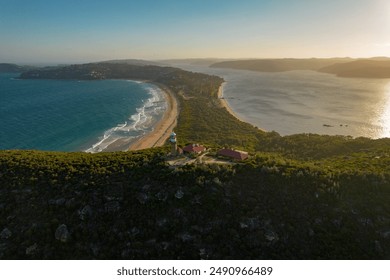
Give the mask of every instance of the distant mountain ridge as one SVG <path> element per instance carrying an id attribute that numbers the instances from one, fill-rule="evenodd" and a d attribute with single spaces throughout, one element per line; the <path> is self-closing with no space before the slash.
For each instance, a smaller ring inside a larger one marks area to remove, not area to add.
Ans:
<path id="1" fill-rule="evenodd" d="M 116 59 L 112 60 L 109 60 L 105 61 L 97 62 L 97 64 L 102 63 L 121 64 L 126 64 L 144 66 L 152 65 L 155 66 L 166 66 L 166 64 L 159 62 L 146 60 L 138 59 Z"/>
<path id="2" fill-rule="evenodd" d="M 242 69 L 254 71 L 267 72 L 281 72 L 295 70 L 318 70 L 324 67 L 332 65 L 336 63 L 348 62 L 353 59 L 347 58 L 321 59 L 316 58 L 304 59 L 284 58 L 286 59 L 257 59 L 245 60 L 225 61 L 213 64 L 209 67 L 216 68 L 227 68 Z"/>
<path id="3" fill-rule="evenodd" d="M 296 70 L 309 70 L 336 75 L 342 77 L 376 78 L 390 78 L 390 59 L 383 57 L 377 57 L 379 58 L 365 59 L 339 58 L 323 59 L 312 58 L 310 59 L 260 59 L 246 60 L 226 61 L 212 64 L 210 67 L 215 68 L 226 68 L 264 72 L 282 72 Z"/>
<path id="4" fill-rule="evenodd" d="M 339 63 L 332 65 L 328 66 L 318 70 L 320 72 L 334 74 L 340 77 L 351 77 L 374 78 L 390 78 L 390 60 L 384 60 L 382 61 L 378 60 L 358 60 L 350 62 L 344 63 Z"/>
<path id="5" fill-rule="evenodd" d="M 0 63 L 0 73 L 15 73 L 27 71 L 32 69 L 35 67 L 29 66 L 20 66 L 15 64 L 7 63 Z"/>

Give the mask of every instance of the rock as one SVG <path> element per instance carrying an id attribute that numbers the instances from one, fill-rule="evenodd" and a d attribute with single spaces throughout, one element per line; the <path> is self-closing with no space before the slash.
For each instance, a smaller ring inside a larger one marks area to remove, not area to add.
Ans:
<path id="1" fill-rule="evenodd" d="M 146 241 L 145 244 L 147 247 L 154 247 L 156 244 L 156 239 L 150 239 Z"/>
<path id="2" fill-rule="evenodd" d="M 145 204 L 148 199 L 148 195 L 144 193 L 140 192 L 142 193 L 138 193 L 137 195 L 137 199 L 141 204 Z"/>
<path id="3" fill-rule="evenodd" d="M 49 205 L 61 206 L 65 204 L 66 200 L 65 198 L 61 198 L 57 199 L 49 199 L 48 202 Z"/>
<path id="4" fill-rule="evenodd" d="M 66 225 L 65 224 L 61 224 L 56 230 L 55 234 L 55 238 L 60 241 L 63 242 L 67 242 L 69 239 L 70 235 Z"/>
<path id="5" fill-rule="evenodd" d="M 156 198 L 160 201 L 166 202 L 165 201 L 167 200 L 168 194 L 166 192 L 162 191 L 161 191 L 156 194 Z"/>
<path id="6" fill-rule="evenodd" d="M 61 206 L 65 204 L 66 200 L 65 198 L 60 198 L 56 200 L 55 203 L 57 206 Z"/>
<path id="7" fill-rule="evenodd" d="M 27 248 L 26 249 L 26 255 L 34 255 L 37 251 L 38 247 L 37 243 L 34 243 L 34 244 L 30 246 Z"/>
<path id="8" fill-rule="evenodd" d="M 200 250 L 199 248 L 199 257 L 202 259 L 207 259 L 208 257 L 208 256 L 207 252 L 205 248 L 201 248 Z"/>
<path id="9" fill-rule="evenodd" d="M 161 227 L 165 226 L 168 222 L 169 221 L 165 218 L 161 218 L 163 219 L 158 219 L 156 223 L 159 227 Z"/>
<path id="10" fill-rule="evenodd" d="M 164 251 L 167 250 L 170 245 L 168 242 L 161 242 L 160 245 L 161 247 Z"/>
<path id="11" fill-rule="evenodd" d="M 248 228 L 248 225 L 246 223 L 242 222 L 240 222 L 240 227 L 241 229 Z"/>
<path id="12" fill-rule="evenodd" d="M 181 188 L 175 193 L 175 197 L 179 199 L 183 198 L 184 194 L 184 193 Z"/>
<path id="13" fill-rule="evenodd" d="M 194 237 L 186 232 L 179 234 L 179 238 L 184 242 L 186 242 L 190 241 L 194 239 Z"/>
<path id="14" fill-rule="evenodd" d="M 133 227 L 131 230 L 130 234 L 133 236 L 135 236 L 139 234 L 140 232 L 140 231 L 137 227 Z"/>
<path id="15" fill-rule="evenodd" d="M 278 235 L 276 235 L 278 234 L 272 231 L 268 231 L 265 233 L 265 237 L 268 241 L 272 242 L 273 241 L 278 241 L 279 239 Z"/>
<path id="16" fill-rule="evenodd" d="M 85 220 L 90 217 L 91 217 L 93 212 L 92 209 L 89 205 L 87 205 L 81 210 L 79 210 L 79 215 L 80 219 L 84 221 Z"/>
<path id="17" fill-rule="evenodd" d="M 4 228 L 0 234 L 0 237 L 3 239 L 7 239 L 11 237 L 12 236 L 12 232 L 7 228 Z"/>

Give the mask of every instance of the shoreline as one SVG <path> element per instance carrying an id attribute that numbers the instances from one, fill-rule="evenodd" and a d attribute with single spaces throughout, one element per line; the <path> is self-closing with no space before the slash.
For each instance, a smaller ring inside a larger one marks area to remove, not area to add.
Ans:
<path id="1" fill-rule="evenodd" d="M 237 113 L 235 113 L 229 105 L 225 98 L 224 98 L 223 94 L 223 90 L 225 82 L 223 82 L 219 88 L 218 90 L 218 94 L 217 96 L 220 101 L 220 103 L 228 112 L 229 113 L 236 118 L 241 121 L 247 123 L 249 123 L 238 116 Z M 257 128 L 260 130 L 264 132 L 266 132 L 267 131 L 261 128 Z"/>
<path id="2" fill-rule="evenodd" d="M 131 143 L 127 150 L 132 151 L 145 149 L 155 147 L 163 146 L 168 138 L 175 127 L 177 123 L 178 113 L 178 102 L 173 93 L 164 85 L 152 82 L 160 89 L 164 95 L 167 103 L 167 108 L 162 117 L 156 124 L 151 132 L 148 133 Z"/>
<path id="3" fill-rule="evenodd" d="M 164 96 L 167 103 L 167 108 L 162 117 L 154 126 L 153 130 L 138 138 L 134 139 L 119 139 L 109 145 L 104 151 L 105 152 L 117 151 L 121 147 L 127 147 L 125 151 L 133 151 L 163 146 L 173 130 L 176 127 L 179 111 L 178 101 L 173 92 L 166 87 L 165 85 L 153 82 L 145 81 L 141 81 L 153 84 L 159 88 Z M 220 103 L 221 107 L 225 108 L 232 116 L 243 122 L 247 122 L 238 116 L 231 108 L 226 100 L 223 96 L 223 90 L 225 83 L 224 81 L 218 89 L 217 97 Z M 256 128 L 262 131 L 265 132 L 267 131 L 261 128 Z"/>

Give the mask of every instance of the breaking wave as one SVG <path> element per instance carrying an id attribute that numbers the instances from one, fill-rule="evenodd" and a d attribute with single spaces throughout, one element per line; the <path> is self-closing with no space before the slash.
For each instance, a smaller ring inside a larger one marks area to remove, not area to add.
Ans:
<path id="1" fill-rule="evenodd" d="M 98 141 L 89 148 L 84 151 L 92 153 L 101 152 L 107 150 L 126 151 L 132 142 L 140 137 L 153 130 L 155 125 L 162 116 L 167 107 L 167 104 L 162 91 L 156 86 L 151 84 L 141 83 L 150 96 L 147 100 L 143 100 L 143 106 L 136 109 L 136 113 L 132 114 L 128 119 L 105 131 Z M 137 84 L 142 82 L 136 81 Z"/>

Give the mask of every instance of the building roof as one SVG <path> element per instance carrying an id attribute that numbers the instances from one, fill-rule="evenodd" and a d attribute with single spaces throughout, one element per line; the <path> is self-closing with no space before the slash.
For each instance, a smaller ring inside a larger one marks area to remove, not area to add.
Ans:
<path id="1" fill-rule="evenodd" d="M 185 146 L 183 149 L 183 151 L 191 153 L 198 153 L 203 152 L 206 148 L 203 146 L 196 144 L 192 144 Z"/>
<path id="2" fill-rule="evenodd" d="M 247 152 L 239 151 L 228 149 L 222 149 L 218 151 L 218 153 L 219 155 L 228 157 L 233 158 L 239 160 L 244 160 L 248 158 L 248 154 Z"/>

